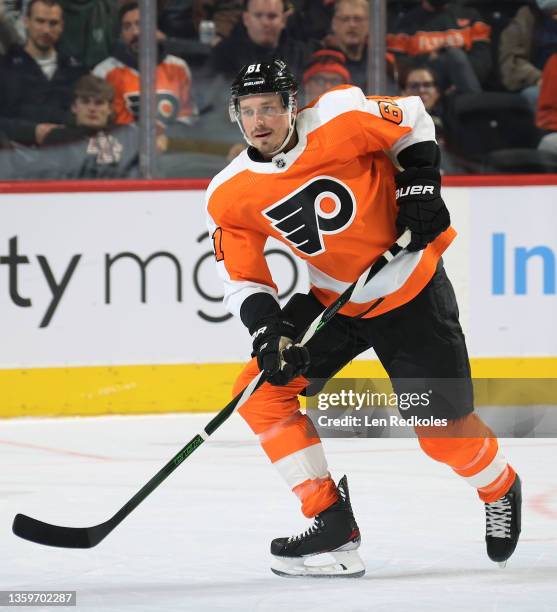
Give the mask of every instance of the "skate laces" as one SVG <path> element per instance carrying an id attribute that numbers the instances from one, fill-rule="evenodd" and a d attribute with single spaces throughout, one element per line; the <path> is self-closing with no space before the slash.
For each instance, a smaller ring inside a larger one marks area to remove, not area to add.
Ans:
<path id="1" fill-rule="evenodd" d="M 308 529 L 301 533 L 288 538 L 288 543 L 296 542 L 306 538 L 316 533 L 320 530 L 321 524 L 321 520 L 316 516 L 313 523 Z"/>
<path id="2" fill-rule="evenodd" d="M 343 488 L 345 487 L 338 487 L 337 490 L 337 492 L 339 496 L 339 501 L 343 502 L 341 503 L 346 503 L 347 499 L 347 494 L 345 489 Z"/>
<path id="3" fill-rule="evenodd" d="M 506 496 L 492 503 L 486 503 L 486 535 L 501 538 L 509 538 L 511 535 L 511 517 L 512 513 L 510 500 Z"/>

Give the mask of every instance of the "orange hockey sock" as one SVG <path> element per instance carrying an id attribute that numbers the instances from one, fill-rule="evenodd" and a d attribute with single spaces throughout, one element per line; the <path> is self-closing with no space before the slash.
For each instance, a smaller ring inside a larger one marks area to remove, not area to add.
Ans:
<path id="1" fill-rule="evenodd" d="M 477 489 L 479 497 L 485 502 L 492 502 L 503 496 L 511 487 L 515 478 L 515 473 L 499 449 L 498 442 L 492 431 L 481 421 L 478 416 L 472 413 L 463 418 L 456 421 L 450 421 L 447 427 L 415 427 L 421 447 L 428 456 L 449 466 L 472 486 Z"/>
<path id="2" fill-rule="evenodd" d="M 304 377 L 298 377 L 285 386 L 277 387 L 264 383 L 257 392 L 244 403 L 238 411 L 253 431 L 259 437 L 262 448 L 288 485 L 300 499 L 304 515 L 308 517 L 314 516 L 335 502 L 338 498 L 336 487 L 330 476 L 321 441 L 310 419 L 299 411 L 298 393 L 309 383 Z M 234 387 L 233 394 L 239 393 L 259 371 L 256 362 L 252 359 L 240 375 Z"/>

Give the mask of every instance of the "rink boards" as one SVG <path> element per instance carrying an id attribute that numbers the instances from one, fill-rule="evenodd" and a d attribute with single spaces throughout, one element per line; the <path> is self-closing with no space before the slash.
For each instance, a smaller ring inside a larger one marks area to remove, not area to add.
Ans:
<path id="1" fill-rule="evenodd" d="M 250 341 L 244 327 L 225 312 L 221 303 L 222 290 L 214 269 L 210 240 L 205 225 L 203 182 L 151 182 L 148 192 L 140 183 L 68 183 L 9 186 L 3 185 L 0 210 L 0 307 L 1 311 L 0 376 L 3 392 L 0 416 L 216 410 L 227 402 L 234 377 L 249 357 Z M 454 178 L 448 180 L 443 193 L 459 235 L 445 256 L 446 267 L 456 290 L 475 375 L 479 377 L 554 377 L 557 369 L 556 283 L 557 227 L 557 181 L 556 177 L 481 178 L 481 185 Z M 268 262 L 284 301 L 296 291 L 306 291 L 307 276 L 303 267 L 280 242 L 268 242 Z M 346 369 L 344 375 L 369 377 L 385 375 L 373 355 L 365 355 Z"/>

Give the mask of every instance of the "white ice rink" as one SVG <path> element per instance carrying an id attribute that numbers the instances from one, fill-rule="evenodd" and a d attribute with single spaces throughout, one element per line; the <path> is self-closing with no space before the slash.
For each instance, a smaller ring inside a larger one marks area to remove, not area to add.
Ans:
<path id="1" fill-rule="evenodd" d="M 241 610 L 246 611 L 402 611 L 557 611 L 557 493 L 556 460 L 557 440 L 503 440 L 502 447 L 523 478 L 523 536 L 506 569 L 501 570 L 486 557 L 484 542 L 484 511 L 473 490 L 444 467 L 421 453 L 415 440 L 325 440 L 330 468 L 335 479 L 347 472 L 354 510 L 362 532 L 361 555 L 367 566 L 367 574 L 361 579 L 282 579 L 270 573 L 268 548 L 272 538 L 304 530 L 309 524 L 298 511 L 298 503 L 279 478 L 237 414 L 222 427 L 95 549 L 67 550 L 37 546 L 11 535 L 11 522 L 18 511 L 49 522 L 72 526 L 89 526 L 105 520 L 119 508 L 210 419 L 209 415 L 168 415 L 162 416 L 0 421 L 0 590 L 77 590 L 77 610 L 157 612 Z"/>

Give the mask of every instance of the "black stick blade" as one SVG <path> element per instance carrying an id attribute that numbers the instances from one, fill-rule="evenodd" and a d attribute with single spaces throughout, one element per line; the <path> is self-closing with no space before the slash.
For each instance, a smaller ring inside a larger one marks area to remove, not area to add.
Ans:
<path id="1" fill-rule="evenodd" d="M 32 542 L 49 546 L 67 548 L 91 548 L 97 545 L 110 531 L 110 526 L 106 523 L 87 528 L 57 526 L 43 522 L 22 514 L 17 514 L 14 519 L 12 527 L 12 531 L 17 536 Z"/>

